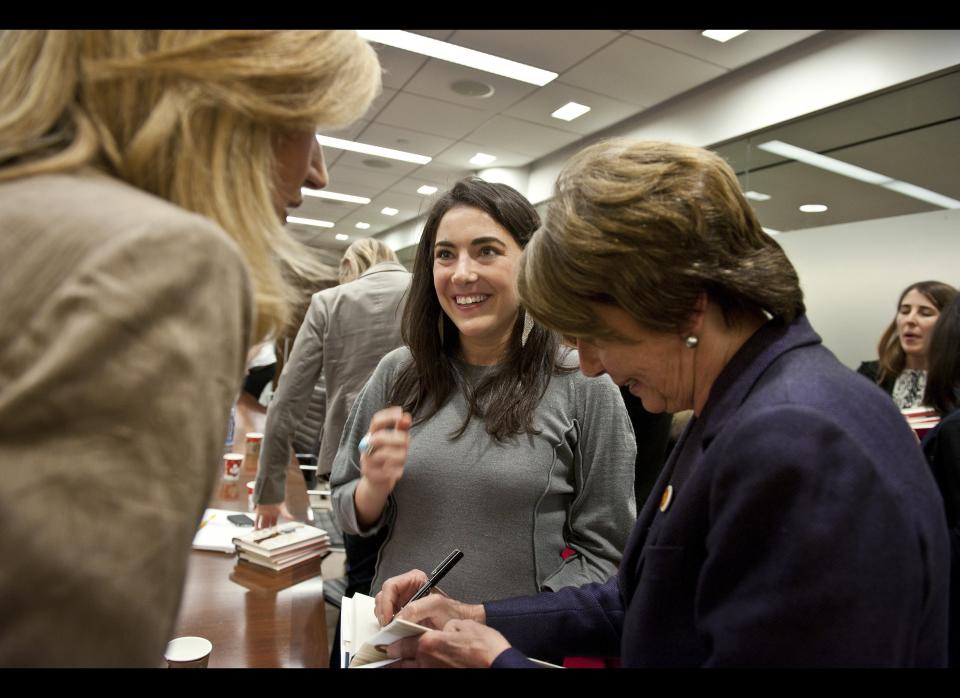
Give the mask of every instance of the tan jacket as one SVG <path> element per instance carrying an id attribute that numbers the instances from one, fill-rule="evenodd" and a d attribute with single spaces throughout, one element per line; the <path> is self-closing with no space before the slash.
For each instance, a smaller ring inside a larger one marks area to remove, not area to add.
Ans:
<path id="1" fill-rule="evenodd" d="M 241 382 L 252 316 L 251 287 L 246 267 L 235 244 L 212 222 L 101 174 L 88 172 L 76 175 L 43 175 L 0 184 L 0 653 L 1 666 L 159 666 L 176 618 L 191 540 L 217 477 L 230 406 Z"/>
<path id="2" fill-rule="evenodd" d="M 297 425 L 305 414 L 315 385 L 322 374 L 326 383 L 326 412 L 318 462 L 318 474 L 328 474 L 337 451 L 342 430 L 354 402 L 382 357 L 401 344 L 400 330 L 401 318 L 411 276 L 399 263 L 383 262 L 370 268 L 354 281 L 322 291 L 314 295 L 268 410 L 254 501 L 267 504 L 282 502 L 284 497 L 285 469 L 289 459 L 291 441 Z"/>

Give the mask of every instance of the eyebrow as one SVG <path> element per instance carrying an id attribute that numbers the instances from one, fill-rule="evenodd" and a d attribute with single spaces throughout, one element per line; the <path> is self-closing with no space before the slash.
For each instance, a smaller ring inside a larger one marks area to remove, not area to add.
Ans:
<path id="1" fill-rule="evenodd" d="M 475 239 L 470 242 L 470 246 L 476 246 L 493 243 L 506 248 L 506 244 L 498 238 L 494 237 L 481 237 Z M 434 246 L 437 247 L 446 247 L 453 248 L 456 246 L 451 242 L 442 240 L 436 242 Z"/>

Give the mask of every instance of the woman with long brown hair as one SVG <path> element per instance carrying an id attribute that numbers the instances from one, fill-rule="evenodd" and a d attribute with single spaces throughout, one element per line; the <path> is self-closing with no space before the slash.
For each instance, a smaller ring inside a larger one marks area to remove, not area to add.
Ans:
<path id="1" fill-rule="evenodd" d="M 345 532 L 371 536 L 389 524 L 371 589 L 377 591 L 384 579 L 414 566 L 431 567 L 457 547 L 465 557 L 443 581 L 446 591 L 475 600 L 564 587 L 602 579 L 615 569 L 636 513 L 632 494 L 635 441 L 618 389 L 608 378 L 590 379 L 576 373 L 576 352 L 560 345 L 559 336 L 532 320 L 519 303 L 516 288 L 516 262 L 540 221 L 529 202 L 513 188 L 469 177 L 441 196 L 428 214 L 414 264 L 412 284 L 401 327 L 406 346 L 385 356 L 356 402 L 344 430 L 331 479 L 335 511 Z M 357 447 L 367 432 L 370 448 L 361 456 Z"/>

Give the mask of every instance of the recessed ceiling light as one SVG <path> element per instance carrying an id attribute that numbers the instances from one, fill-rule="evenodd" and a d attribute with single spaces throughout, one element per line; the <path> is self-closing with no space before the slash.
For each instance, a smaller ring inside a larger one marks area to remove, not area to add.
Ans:
<path id="1" fill-rule="evenodd" d="M 292 223 L 325 228 L 333 228 L 335 223 L 327 221 L 289 216 L 285 219 L 288 223 Z"/>
<path id="2" fill-rule="evenodd" d="M 481 166 L 487 165 L 495 161 L 497 157 L 493 155 L 478 152 L 469 160 L 470 164 Z"/>
<path id="3" fill-rule="evenodd" d="M 339 201 L 362 204 L 366 204 L 370 203 L 370 199 L 366 197 L 352 195 L 306 188 L 301 188 L 303 195 L 332 200 Z"/>
<path id="4" fill-rule="evenodd" d="M 557 73 L 549 71 L 420 35 L 410 32 L 395 30 L 358 30 L 358 34 L 369 41 L 398 48 L 532 84 L 542 86 L 557 78 Z"/>
<path id="5" fill-rule="evenodd" d="M 437 192 L 438 188 L 433 186 L 427 185 L 423 185 L 417 189 L 417 193 L 424 195 L 431 195 Z"/>
<path id="6" fill-rule="evenodd" d="M 365 222 L 358 222 L 355 224 L 355 228 L 365 230 L 370 228 L 370 224 Z"/>
<path id="7" fill-rule="evenodd" d="M 723 43 L 732 39 L 744 33 L 749 30 L 706 30 L 702 32 L 703 36 L 714 40 Z"/>
<path id="8" fill-rule="evenodd" d="M 799 210 L 806 213 L 818 213 L 827 211 L 828 209 L 827 205 L 817 204 L 804 204 L 799 207 Z"/>
<path id="9" fill-rule="evenodd" d="M 753 191 L 748 191 L 744 194 L 747 199 L 758 201 L 766 201 L 772 198 L 770 195 L 764 193 Z"/>
<path id="10" fill-rule="evenodd" d="M 378 146 L 321 135 L 316 135 L 317 140 L 320 145 L 356 152 L 388 158 L 421 165 L 429 163 L 432 159 L 431 157 Z"/>
<path id="11" fill-rule="evenodd" d="M 907 182 L 896 180 L 886 175 L 872 171 L 780 141 L 775 140 L 758 145 L 757 148 L 844 176 L 879 186 L 946 209 L 960 209 L 960 201 Z"/>
<path id="12" fill-rule="evenodd" d="M 588 106 L 571 101 L 555 111 L 551 115 L 552 117 L 566 121 L 571 121 L 588 112 L 592 109 Z"/>
<path id="13" fill-rule="evenodd" d="M 450 84 L 450 89 L 455 93 L 464 96 L 479 99 L 487 99 L 495 94 L 495 88 L 488 84 L 479 81 L 471 80 L 457 80 Z"/>
<path id="14" fill-rule="evenodd" d="M 390 207 L 384 207 L 381 211 L 382 215 L 392 216 L 396 215 L 400 210 Z"/>
<path id="15" fill-rule="evenodd" d="M 338 240 L 342 241 L 349 240 L 349 236 L 345 234 L 339 233 L 334 237 Z"/>

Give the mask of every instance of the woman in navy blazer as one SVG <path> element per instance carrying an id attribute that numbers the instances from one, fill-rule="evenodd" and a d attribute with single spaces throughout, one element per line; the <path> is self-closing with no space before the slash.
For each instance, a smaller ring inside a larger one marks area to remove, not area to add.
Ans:
<path id="1" fill-rule="evenodd" d="M 551 661 L 567 655 L 620 656 L 623 666 L 943 666 L 946 662 L 948 541 L 940 495 L 906 422 L 883 392 L 840 364 L 807 322 L 797 274 L 779 245 L 763 232 L 731 169 L 719 156 L 699 148 L 622 139 L 596 144 L 580 152 L 564 167 L 544 225 L 524 252 L 518 284 L 523 302 L 537 321 L 578 340 L 581 368 L 588 376 L 605 373 L 639 397 L 648 411 L 695 411 L 634 526 L 618 574 L 605 583 L 470 606 L 436 594 L 409 605 L 400 616 L 441 629 L 391 645 L 389 652 L 411 666 L 533 666 L 527 656 Z M 388 581 L 376 600 L 379 619 L 387 622 L 426 577 L 414 570 Z"/>

